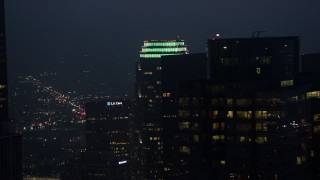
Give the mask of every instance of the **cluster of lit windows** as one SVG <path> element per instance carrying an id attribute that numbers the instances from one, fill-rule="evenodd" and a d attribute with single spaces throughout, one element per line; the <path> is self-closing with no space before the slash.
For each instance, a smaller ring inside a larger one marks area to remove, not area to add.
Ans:
<path id="1" fill-rule="evenodd" d="M 0 90 L 3 89 L 7 88 L 6 87 L 6 85 L 4 85 L 0 84 Z"/>
<path id="2" fill-rule="evenodd" d="M 313 120 L 316 122 L 320 121 L 320 114 L 314 114 L 313 116 Z"/>
<path id="3" fill-rule="evenodd" d="M 224 130 L 225 124 L 226 123 L 223 122 L 219 123 L 212 123 L 212 129 L 215 130 L 220 130 L 218 129 L 223 130 Z"/>
<path id="4" fill-rule="evenodd" d="M 190 122 L 180 122 L 179 125 L 180 130 L 185 129 L 189 129 L 190 127 Z"/>
<path id="5" fill-rule="evenodd" d="M 152 72 L 144 72 L 144 75 L 152 75 L 154 73 Z"/>
<path id="6" fill-rule="evenodd" d="M 244 119 L 251 119 L 252 115 L 252 111 L 238 111 L 236 112 L 237 118 Z"/>
<path id="7" fill-rule="evenodd" d="M 191 150 L 189 146 L 180 146 L 180 149 L 179 149 L 181 153 L 190 154 L 191 152 Z"/>
<path id="8" fill-rule="evenodd" d="M 283 80 L 285 81 L 281 81 L 281 87 L 289 87 L 294 85 L 294 81 L 292 80 Z"/>
<path id="9" fill-rule="evenodd" d="M 213 135 L 212 138 L 213 141 L 216 142 L 224 141 L 225 140 L 225 136 L 223 135 Z"/>
<path id="10" fill-rule="evenodd" d="M 150 139 L 149 137 L 150 141 L 159 141 L 160 139 L 160 137 L 150 137 Z"/>
<path id="11" fill-rule="evenodd" d="M 314 91 L 312 92 L 307 92 L 307 98 L 320 98 L 320 91 Z"/>
<path id="12" fill-rule="evenodd" d="M 302 163 L 306 161 L 306 157 L 304 156 L 298 156 L 297 158 L 296 156 L 296 161 L 297 165 L 301 165 Z"/>
<path id="13" fill-rule="evenodd" d="M 163 93 L 163 97 L 170 97 L 171 95 L 171 93 L 167 92 L 165 93 Z"/>
<path id="14" fill-rule="evenodd" d="M 258 136 L 255 138 L 255 142 L 258 144 L 264 144 L 268 142 L 268 140 L 266 136 Z"/>
<path id="15" fill-rule="evenodd" d="M 282 115 L 283 116 L 284 116 L 284 112 L 278 111 L 255 111 L 255 117 L 258 119 L 266 119 L 271 118 L 271 119 L 275 118 L 280 119 Z"/>
<path id="16" fill-rule="evenodd" d="M 241 136 L 240 135 L 239 140 L 240 143 L 244 143 L 251 142 L 251 138 L 250 138 L 247 136 Z"/>
<path id="17" fill-rule="evenodd" d="M 259 131 L 267 131 L 268 129 L 267 124 L 265 123 L 256 123 L 256 130 Z"/>

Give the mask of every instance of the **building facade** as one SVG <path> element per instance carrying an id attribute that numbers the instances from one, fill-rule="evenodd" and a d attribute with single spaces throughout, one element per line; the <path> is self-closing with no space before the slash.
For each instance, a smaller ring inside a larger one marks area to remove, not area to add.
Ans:
<path id="1" fill-rule="evenodd" d="M 1 0 L 0 3 L 0 179 L 13 180 L 17 180 L 22 179 L 22 163 L 21 140 L 21 135 L 15 133 L 14 128 L 13 122 L 9 119 L 8 114 L 8 94 L 7 73 L 6 50 L 5 22 L 4 1 L 5 0 Z"/>
<path id="2" fill-rule="evenodd" d="M 177 178 L 186 179 L 315 179 L 317 168 L 317 142 L 316 138 L 318 133 L 317 106 L 317 86 L 311 84 L 316 82 L 307 77 L 310 81 L 298 80 L 299 66 L 299 39 L 295 37 L 282 37 L 278 38 L 249 38 L 208 40 L 208 74 L 209 80 L 199 80 L 182 83 L 180 88 L 177 117 L 179 123 L 174 127 L 177 133 L 174 137 L 173 155 L 177 158 L 173 167 Z"/>
<path id="3" fill-rule="evenodd" d="M 88 179 L 92 180 L 109 179 L 138 179 L 139 171 L 136 165 L 136 161 L 134 157 L 134 145 L 132 128 L 133 118 L 132 101 L 127 100 L 125 101 L 103 101 L 91 102 L 86 104 L 86 151 L 73 160 L 67 165 L 64 173 L 62 174 L 61 179 Z"/>
<path id="4" fill-rule="evenodd" d="M 136 64 L 136 82 L 135 86 L 136 112 L 136 120 L 137 130 L 140 137 L 142 154 L 141 160 L 144 173 L 144 179 L 163 179 L 163 141 L 162 136 L 161 109 L 162 90 L 161 87 L 161 57 L 166 56 L 172 56 L 186 54 L 188 53 L 184 40 L 148 40 L 150 41 L 145 41 L 140 52 L 140 58 Z"/>

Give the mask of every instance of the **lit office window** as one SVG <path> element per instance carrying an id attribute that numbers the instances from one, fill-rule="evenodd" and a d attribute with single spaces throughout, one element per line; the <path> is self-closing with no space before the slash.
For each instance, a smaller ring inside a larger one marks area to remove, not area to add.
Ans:
<path id="1" fill-rule="evenodd" d="M 294 81 L 292 80 L 284 80 L 286 81 L 281 81 L 281 87 L 286 87 L 293 86 L 294 85 Z"/>
<path id="2" fill-rule="evenodd" d="M 189 146 L 181 146 L 180 149 L 181 154 L 182 153 L 189 154 L 191 153 L 191 150 Z"/>

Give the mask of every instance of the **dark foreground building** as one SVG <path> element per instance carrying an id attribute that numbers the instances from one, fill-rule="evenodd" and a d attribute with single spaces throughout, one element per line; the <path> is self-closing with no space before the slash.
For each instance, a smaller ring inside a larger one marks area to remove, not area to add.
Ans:
<path id="1" fill-rule="evenodd" d="M 0 179 L 11 180 L 17 180 L 22 179 L 22 172 L 21 139 L 21 135 L 14 133 L 14 126 L 12 121 L 8 117 L 8 97 L 7 74 L 6 51 L 5 28 L 4 5 L 4 0 L 0 0 Z"/>
<path id="2" fill-rule="evenodd" d="M 133 139 L 132 125 L 133 119 L 132 109 L 133 103 L 132 101 L 101 101 L 97 102 L 91 102 L 86 104 L 86 151 L 67 165 L 66 170 L 60 178 L 68 180 L 73 179 L 91 180 L 114 179 L 138 179 L 139 171 L 136 166 L 137 164 L 133 154 L 135 145 Z"/>
<path id="3" fill-rule="evenodd" d="M 309 76 L 302 77 L 298 76 L 299 70 L 299 39 L 295 37 L 282 37 L 278 38 L 249 38 L 208 40 L 208 74 L 209 80 L 199 80 L 182 83 L 180 87 L 177 116 L 179 124 L 174 127 L 177 134 L 173 137 L 172 148 L 172 153 L 176 160 L 171 170 L 171 178 L 190 179 L 317 179 L 318 171 L 319 148 L 318 144 L 319 125 L 318 121 L 319 85 L 315 77 Z"/>

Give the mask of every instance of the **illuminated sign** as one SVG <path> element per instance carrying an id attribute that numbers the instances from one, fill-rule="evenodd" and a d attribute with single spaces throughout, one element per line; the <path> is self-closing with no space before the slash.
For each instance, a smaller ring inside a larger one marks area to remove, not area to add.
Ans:
<path id="1" fill-rule="evenodd" d="M 107 104 L 105 105 L 109 106 L 122 105 L 124 103 L 120 102 L 107 102 Z"/>
<path id="2" fill-rule="evenodd" d="M 118 163 L 119 165 L 124 164 L 128 163 L 127 162 L 126 160 L 124 161 L 119 161 Z"/>

